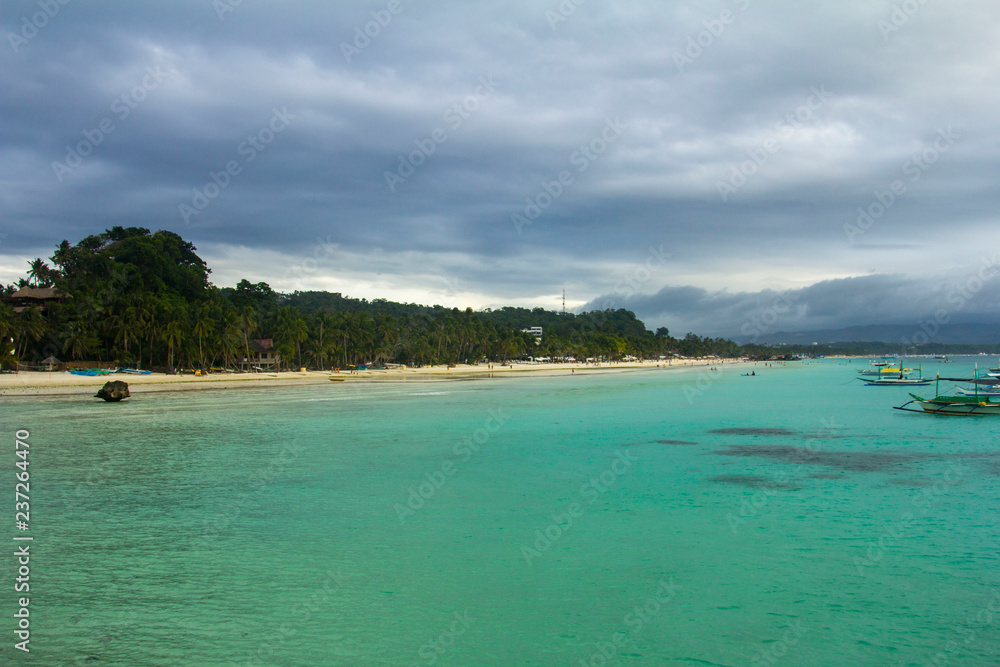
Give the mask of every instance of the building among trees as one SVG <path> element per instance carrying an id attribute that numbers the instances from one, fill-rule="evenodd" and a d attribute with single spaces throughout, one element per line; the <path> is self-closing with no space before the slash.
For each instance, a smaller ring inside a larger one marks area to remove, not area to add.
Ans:
<path id="1" fill-rule="evenodd" d="M 45 310 L 46 306 L 51 303 L 60 303 L 69 296 L 52 287 L 39 287 L 24 285 L 15 291 L 10 297 L 14 312 L 19 313 L 26 308 L 35 307 L 41 310 Z"/>

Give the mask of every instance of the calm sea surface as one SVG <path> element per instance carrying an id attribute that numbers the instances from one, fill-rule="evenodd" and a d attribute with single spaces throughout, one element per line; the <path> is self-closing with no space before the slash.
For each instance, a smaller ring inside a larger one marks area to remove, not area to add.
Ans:
<path id="1" fill-rule="evenodd" d="M 15 429 L 30 430 L 31 513 L 31 654 L 14 650 L 15 570 L 12 502 L 0 587 L 0 664 L 91 665 L 993 665 L 1000 663 L 1000 418 L 935 417 L 891 410 L 905 400 L 907 388 L 865 387 L 852 377 L 866 363 L 829 360 L 756 368 L 757 377 L 741 377 L 736 367 L 447 382 L 324 385 L 282 389 L 140 394 L 118 405 L 87 398 L 4 398 L 0 408 L 4 437 L 0 490 L 13 496 Z M 968 357 L 946 365 L 923 359 L 925 373 L 959 374 L 996 358 Z"/>

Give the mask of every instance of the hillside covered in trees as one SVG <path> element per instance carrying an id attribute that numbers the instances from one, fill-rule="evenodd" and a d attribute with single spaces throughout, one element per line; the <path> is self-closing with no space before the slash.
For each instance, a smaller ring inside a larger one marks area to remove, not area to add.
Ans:
<path id="1" fill-rule="evenodd" d="M 482 311 L 350 298 L 337 293 L 315 292 L 278 293 L 265 283 L 240 282 L 235 288 L 218 288 L 209 281 L 210 270 L 191 243 L 168 231 L 116 227 L 72 245 L 64 239 L 47 262 L 36 258 L 19 285 L 6 285 L 0 305 L 0 333 L 4 364 L 36 364 L 52 355 L 63 361 L 90 360 L 143 368 L 237 368 L 244 357 L 249 357 L 254 339 L 270 339 L 287 367 L 331 368 L 364 363 L 434 364 L 508 360 L 528 356 L 622 359 L 626 357 L 767 355 L 771 350 L 757 346 L 740 346 L 730 340 L 702 338 L 689 332 L 682 340 L 671 337 L 665 327 L 652 332 L 631 312 L 624 309 L 563 314 L 542 309 L 506 308 Z M 21 287 L 46 288 L 28 291 L 52 295 L 42 304 L 19 302 L 12 297 Z M 520 330 L 536 326 L 545 329 L 541 342 Z"/>

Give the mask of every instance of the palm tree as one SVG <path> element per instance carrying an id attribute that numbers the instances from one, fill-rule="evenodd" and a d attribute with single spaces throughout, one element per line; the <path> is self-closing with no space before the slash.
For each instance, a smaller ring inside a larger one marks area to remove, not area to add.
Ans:
<path id="1" fill-rule="evenodd" d="M 518 357 L 524 354 L 527 349 L 527 344 L 525 340 L 525 336 L 520 332 L 513 329 L 508 329 L 502 335 L 500 343 L 500 352 L 505 361 L 513 357 Z"/>
<path id="2" fill-rule="evenodd" d="M 318 335 L 313 341 L 310 354 L 311 361 L 321 370 L 326 370 L 328 359 L 333 356 L 338 348 L 336 341 L 339 334 L 336 328 L 336 320 L 327 313 L 321 313 L 316 316 L 315 320 L 318 326 Z"/>
<path id="3" fill-rule="evenodd" d="M 54 265 L 65 271 L 72 258 L 73 250 L 68 241 L 64 239 L 60 244 L 50 259 L 53 261 Z"/>
<path id="4" fill-rule="evenodd" d="M 203 337 L 213 334 L 215 327 L 208 305 L 205 304 L 198 307 L 194 313 L 194 323 L 191 331 L 198 339 L 199 364 L 203 370 L 205 367 L 205 360 L 203 350 Z"/>
<path id="5" fill-rule="evenodd" d="M 109 319 L 109 324 L 115 331 L 115 342 L 122 340 L 125 356 L 125 361 L 129 361 L 128 346 L 130 341 L 135 342 L 139 341 L 140 311 L 134 300 L 130 303 L 120 302 L 116 304 L 115 313 Z"/>
<path id="6" fill-rule="evenodd" d="M 355 361 L 365 362 L 372 353 L 372 345 L 374 338 L 374 322 L 370 314 L 363 312 L 354 313 L 349 322 L 349 327 L 347 331 L 347 335 L 350 339 L 354 350 L 353 356 Z"/>
<path id="7" fill-rule="evenodd" d="M 151 298 L 148 302 L 148 307 L 146 311 L 145 327 L 144 332 L 147 337 L 149 352 L 149 366 L 152 367 L 154 363 L 154 342 L 162 335 L 162 327 L 163 307 L 155 299 Z"/>
<path id="8" fill-rule="evenodd" d="M 284 338 L 287 343 L 294 347 L 299 365 L 301 368 L 301 343 L 308 339 L 309 331 L 308 326 L 304 318 L 300 316 L 299 311 L 293 307 L 284 307 L 279 311 L 278 316 L 280 331 L 280 335 Z"/>
<path id="9" fill-rule="evenodd" d="M 441 352 L 442 344 L 446 342 L 450 342 L 451 339 L 447 332 L 447 323 L 445 319 L 441 317 L 440 323 L 437 329 L 437 340 L 438 344 L 437 349 L 437 362 L 440 363 L 441 359 Z"/>
<path id="10" fill-rule="evenodd" d="M 186 340 L 186 332 L 187 320 L 186 313 L 182 308 L 178 308 L 170 313 L 170 318 L 162 332 L 162 338 L 168 345 L 168 367 L 173 369 L 175 351 L 178 351 Z"/>
<path id="11" fill-rule="evenodd" d="M 174 349 L 179 346 L 183 339 L 184 335 L 183 327 L 178 320 L 173 320 L 166 325 L 162 334 L 163 338 L 168 344 L 168 367 L 173 368 Z"/>
<path id="12" fill-rule="evenodd" d="M 15 323 L 15 315 L 12 307 L 0 302 L 0 352 L 3 356 L 3 360 L 14 354 L 13 344 L 13 336 L 16 330 Z"/>
<path id="13" fill-rule="evenodd" d="M 342 342 L 341 347 L 343 352 L 344 366 L 348 365 L 349 343 L 349 332 L 351 329 L 349 316 L 346 316 L 339 331 Z"/>
<path id="14" fill-rule="evenodd" d="M 148 326 L 151 315 L 151 310 L 146 304 L 145 298 L 143 294 L 139 294 L 133 298 L 131 308 L 133 316 L 133 328 L 137 349 L 136 358 L 137 368 L 141 366 L 142 354 L 142 344 L 146 330 Z"/>
<path id="15" fill-rule="evenodd" d="M 40 258 L 36 258 L 28 263 L 29 267 L 28 275 L 35 286 L 47 286 L 51 285 L 51 270 L 45 262 Z"/>
<path id="16" fill-rule="evenodd" d="M 35 307 L 28 307 L 21 311 L 14 320 L 15 339 L 17 340 L 17 358 L 21 360 L 28 350 L 29 341 L 33 343 L 38 341 L 44 333 L 46 324 L 40 310 Z"/>
<path id="17" fill-rule="evenodd" d="M 220 341 L 223 358 L 223 365 L 228 368 L 234 365 L 234 358 L 241 339 L 241 333 L 238 314 L 231 310 L 224 315 L 223 322 L 223 330 Z"/>
<path id="18" fill-rule="evenodd" d="M 257 328 L 258 312 L 251 306 L 246 306 L 239 312 L 239 326 L 242 334 L 245 353 L 245 359 L 250 360 L 249 335 Z"/>
<path id="19" fill-rule="evenodd" d="M 97 345 L 97 340 L 91 328 L 84 322 L 72 322 L 67 326 L 65 338 L 62 349 L 64 353 L 68 351 L 74 359 L 79 359 L 87 354 L 93 346 Z"/>
<path id="20" fill-rule="evenodd" d="M 392 315 L 386 314 L 381 314 L 376 316 L 374 324 L 374 341 L 375 347 L 373 351 L 376 356 L 376 360 L 380 363 L 384 362 L 394 354 L 397 345 L 399 341 L 399 329 L 396 320 Z"/>
<path id="21" fill-rule="evenodd" d="M 7 338 L 13 335 L 15 328 L 15 314 L 12 307 L 2 303 L 0 303 L 0 338 Z"/>

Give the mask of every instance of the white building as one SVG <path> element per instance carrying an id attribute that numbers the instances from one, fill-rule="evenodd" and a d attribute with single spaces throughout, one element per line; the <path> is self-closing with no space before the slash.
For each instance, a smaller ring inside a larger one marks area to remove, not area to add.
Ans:
<path id="1" fill-rule="evenodd" d="M 534 336 L 538 340 L 542 339 L 543 333 L 543 327 L 537 326 L 523 329 L 522 330 L 523 333 L 528 333 Z"/>

